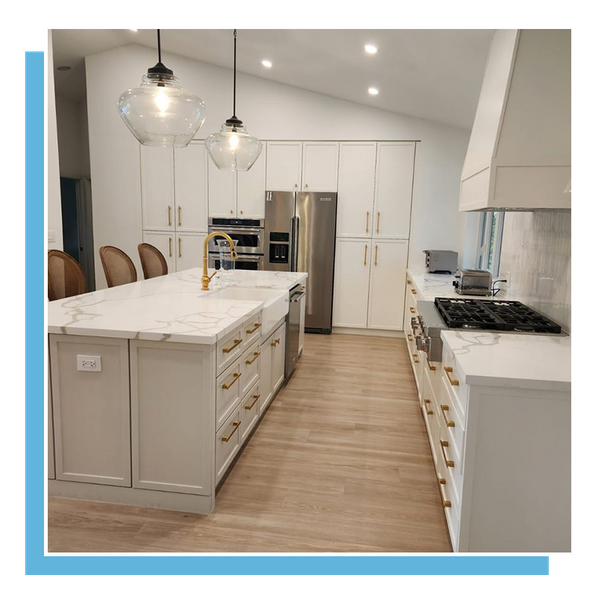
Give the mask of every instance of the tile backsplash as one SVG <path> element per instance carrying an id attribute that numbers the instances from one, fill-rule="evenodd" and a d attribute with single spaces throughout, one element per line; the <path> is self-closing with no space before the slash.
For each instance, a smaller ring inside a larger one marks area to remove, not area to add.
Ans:
<path id="1" fill-rule="evenodd" d="M 539 212 L 507 212 L 505 216 L 500 268 L 500 277 L 509 279 L 507 286 L 509 296 L 530 306 L 562 325 L 565 330 L 570 331 L 571 311 L 571 211 L 541 211 Z"/>

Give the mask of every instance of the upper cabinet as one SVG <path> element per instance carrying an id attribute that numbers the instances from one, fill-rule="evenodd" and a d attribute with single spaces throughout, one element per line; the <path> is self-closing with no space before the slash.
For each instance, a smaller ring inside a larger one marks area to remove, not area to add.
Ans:
<path id="1" fill-rule="evenodd" d="M 175 208 L 176 226 L 179 231 L 207 231 L 207 155 L 205 146 L 201 143 L 191 143 L 188 147 L 175 149 L 174 169 L 175 173 Z"/>
<path id="2" fill-rule="evenodd" d="M 175 226 L 174 184 L 173 169 L 173 149 L 140 146 L 142 207 L 143 228 L 147 230 L 174 230 Z"/>
<path id="3" fill-rule="evenodd" d="M 265 212 L 266 170 L 266 160 L 267 150 L 266 145 L 263 141 L 263 148 L 257 160 L 248 172 L 239 172 L 237 175 L 237 203 L 238 217 L 243 218 L 252 218 L 257 219 L 264 218 Z"/>
<path id="4" fill-rule="evenodd" d="M 236 218 L 236 208 L 237 180 L 235 171 L 226 171 L 218 169 L 211 159 L 208 159 L 209 199 L 209 213 L 211 217 L 232 218 Z"/>
<path id="5" fill-rule="evenodd" d="M 338 188 L 338 167 L 339 145 L 337 142 L 305 142 L 303 145 L 303 174 L 302 191 L 309 192 L 337 192 Z"/>
<path id="6" fill-rule="evenodd" d="M 461 179 L 460 210 L 567 209 L 571 207 L 570 189 L 571 169 L 570 127 L 571 97 L 571 39 L 570 30 L 498 30 L 493 38 Z"/>
<path id="7" fill-rule="evenodd" d="M 270 191 L 300 191 L 302 168 L 302 156 L 303 146 L 302 142 L 268 142 L 267 147 L 267 182 L 266 189 Z"/>
<path id="8" fill-rule="evenodd" d="M 413 180 L 415 149 L 415 142 L 380 142 L 378 146 L 375 197 L 373 221 L 373 236 L 379 238 L 407 239 L 409 235 L 413 189 Z"/>

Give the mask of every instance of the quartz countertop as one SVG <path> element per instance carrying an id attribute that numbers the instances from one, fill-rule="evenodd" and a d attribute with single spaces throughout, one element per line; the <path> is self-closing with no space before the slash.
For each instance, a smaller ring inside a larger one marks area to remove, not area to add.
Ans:
<path id="1" fill-rule="evenodd" d="M 276 272 L 272 271 L 234 272 L 231 276 L 232 283 L 228 286 L 221 285 L 213 279 L 210 292 L 201 292 L 202 269 L 196 268 L 164 276 L 54 301 L 48 303 L 48 332 L 65 334 L 206 344 L 215 343 L 262 309 L 264 301 L 212 297 L 218 292 L 229 286 L 281 290 L 288 290 L 307 279 L 307 273 Z"/>

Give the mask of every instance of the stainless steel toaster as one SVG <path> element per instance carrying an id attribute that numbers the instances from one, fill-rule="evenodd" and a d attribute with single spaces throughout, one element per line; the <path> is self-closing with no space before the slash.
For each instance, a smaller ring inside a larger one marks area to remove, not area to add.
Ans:
<path id="1" fill-rule="evenodd" d="M 491 295 L 492 283 L 492 275 L 489 271 L 473 269 L 458 269 L 455 276 L 456 278 L 453 284 L 458 294 L 465 295 L 478 295 L 487 296 Z"/>
<path id="2" fill-rule="evenodd" d="M 425 261 L 427 272 L 432 273 L 441 273 L 454 274 L 457 268 L 458 253 L 454 251 L 444 250 L 424 250 L 426 257 Z"/>

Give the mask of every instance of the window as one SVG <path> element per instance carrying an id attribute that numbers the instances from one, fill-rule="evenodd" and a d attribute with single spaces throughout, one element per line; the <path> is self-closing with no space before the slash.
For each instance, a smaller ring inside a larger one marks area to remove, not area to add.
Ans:
<path id="1" fill-rule="evenodd" d="M 498 276 L 500 264 L 500 259 L 504 218 L 504 212 L 484 212 L 481 216 L 479 236 L 479 241 L 477 257 L 477 268 L 490 271 L 494 277 Z"/>

